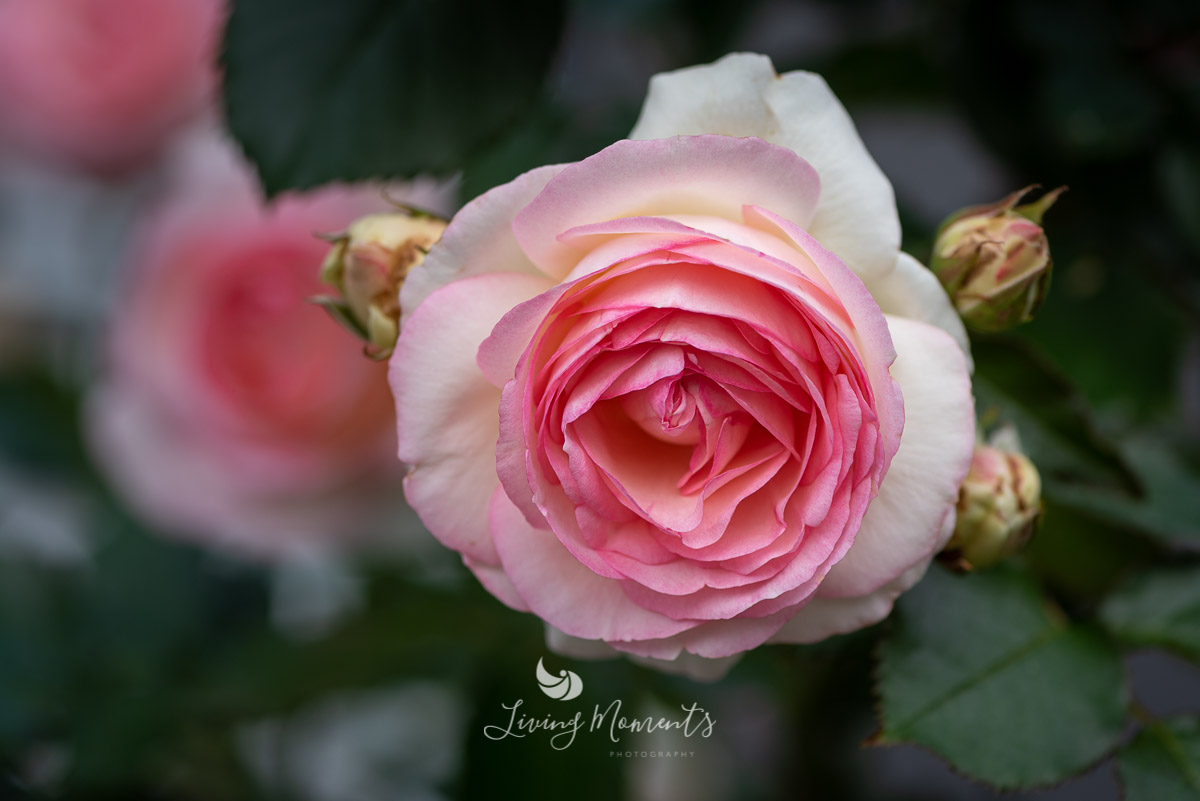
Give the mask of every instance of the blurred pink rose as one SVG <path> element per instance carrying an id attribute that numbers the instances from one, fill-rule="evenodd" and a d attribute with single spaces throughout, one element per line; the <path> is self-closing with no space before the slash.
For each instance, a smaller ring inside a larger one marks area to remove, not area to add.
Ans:
<path id="1" fill-rule="evenodd" d="M 899 251 L 899 225 L 890 186 L 862 146 L 846 113 L 819 77 L 801 72 L 778 77 L 765 57 L 737 54 L 718 64 L 656 77 L 633 137 L 579 163 L 539 168 L 478 198 L 460 212 L 400 293 L 404 318 L 391 368 L 409 501 L 440 541 L 459 551 L 483 584 L 508 605 L 536 613 L 552 627 L 551 644 L 579 654 L 599 644 L 697 674 L 720 672 L 703 659 L 727 658 L 767 642 L 809 642 L 869 625 L 886 616 L 896 596 L 917 581 L 952 531 L 958 487 L 972 458 L 974 425 L 965 332 L 930 271 Z"/>
<path id="2" fill-rule="evenodd" d="M 374 509 L 370 502 L 399 481 L 394 456 L 394 420 L 384 365 L 365 359 L 360 344 L 305 298 L 325 292 L 317 274 L 328 245 L 312 234 L 342 230 L 359 215 L 387 209 L 379 188 L 333 188 L 283 197 L 267 207 L 260 200 L 249 169 L 223 150 L 191 152 L 169 196 L 143 223 L 111 334 L 111 368 L 90 400 L 89 423 L 97 459 L 129 503 L 163 527 L 254 551 L 270 552 L 346 534 Z M 436 197 L 413 198 L 414 202 L 437 205 Z"/>
<path id="3" fill-rule="evenodd" d="M 154 155 L 172 130 L 201 110 L 211 98 L 217 82 L 216 59 L 224 2 L 219 0 L 0 0 L 0 128 L 30 150 L 98 172 L 119 172 Z"/>

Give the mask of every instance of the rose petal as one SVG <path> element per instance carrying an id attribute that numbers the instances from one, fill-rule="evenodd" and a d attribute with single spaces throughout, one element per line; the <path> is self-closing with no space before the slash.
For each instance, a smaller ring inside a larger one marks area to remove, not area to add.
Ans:
<path id="1" fill-rule="evenodd" d="M 472 276 L 500 272 L 541 273 L 524 254 L 512 233 L 513 217 L 540 191 L 553 176 L 563 169 L 562 165 L 549 165 L 532 170 L 505 184 L 495 188 L 472 200 L 456 214 L 438 242 L 431 249 L 419 270 L 415 270 L 406 278 L 400 293 L 403 327 L 418 305 L 436 290 L 453 282 Z"/>
<path id="2" fill-rule="evenodd" d="M 768 617 L 709 621 L 678 635 L 654 640 L 642 640 L 627 642 L 609 642 L 613 647 L 626 653 L 651 659 L 672 661 L 692 655 L 710 659 L 721 659 L 741 654 L 767 642 L 791 617 L 791 610 Z"/>
<path id="3" fill-rule="evenodd" d="M 930 563 L 930 559 L 925 559 L 907 570 L 895 579 L 869 594 L 857 597 L 835 598 L 816 597 L 803 607 L 769 640 L 773 643 L 789 643 L 804 644 L 817 642 L 832 636 L 858 630 L 877 623 L 889 614 L 897 597 L 916 583 L 925 573 Z"/>
<path id="4" fill-rule="evenodd" d="M 862 143 L 847 112 L 820 76 L 805 72 L 791 72 L 779 77 L 765 55 L 731 54 L 714 63 L 654 76 L 638 121 L 629 137 L 633 139 L 661 139 L 676 135 L 719 134 L 735 137 L 754 136 L 793 150 L 814 167 L 821 180 L 821 196 L 810 224 L 754 199 L 749 200 L 802 224 L 823 245 L 835 253 L 863 279 L 881 276 L 892 270 L 900 242 L 900 228 L 892 187 Z"/>
<path id="5" fill-rule="evenodd" d="M 898 387 L 886 374 L 886 366 L 892 364 L 895 352 L 889 326 L 884 323 L 877 304 L 862 281 L 855 278 L 838 257 L 793 223 L 755 205 L 746 209 L 747 221 L 763 226 L 773 227 L 782 235 L 790 239 L 815 263 L 830 282 L 836 295 L 852 318 L 854 330 L 860 343 L 860 355 L 867 369 L 875 394 L 875 402 L 880 421 L 880 429 L 885 455 L 885 470 L 899 443 L 898 433 L 905 423 L 905 404 Z"/>
<path id="6" fill-rule="evenodd" d="M 553 532 L 533 528 L 501 489 L 497 488 L 491 499 L 491 523 L 497 549 L 504 569 L 522 598 L 531 610 L 549 624 L 572 636 L 588 639 L 599 639 L 613 644 L 636 639 L 656 639 L 670 637 L 694 626 L 696 621 L 674 620 L 640 607 L 626 597 L 619 582 L 601 577 L 580 563 L 562 544 Z"/>
<path id="7" fill-rule="evenodd" d="M 952 336 L 966 355 L 969 369 L 971 365 L 970 348 L 966 330 L 961 318 L 933 272 L 906 253 L 900 253 L 894 271 L 872 280 L 866 285 L 884 313 L 929 323 L 942 329 Z"/>
<path id="8" fill-rule="evenodd" d="M 740 220 L 742 204 L 755 202 L 803 225 L 809 221 L 820 191 L 820 182 L 811 166 L 793 152 L 754 138 L 737 139 L 721 136 L 676 137 L 649 142 L 621 141 L 582 161 L 565 167 L 526 208 L 517 215 L 513 230 L 530 260 L 551 276 L 562 279 L 587 251 L 568 241 L 559 240 L 559 235 L 575 227 L 624 217 L 675 214 L 701 214 Z"/>
<path id="9" fill-rule="evenodd" d="M 713 682 L 723 678 L 740 659 L 740 654 L 721 658 L 711 659 L 684 652 L 670 660 L 630 655 L 630 659 L 637 663 L 665 673 L 686 676 L 696 681 Z M 564 634 L 551 626 L 546 626 L 546 647 L 555 653 L 575 659 L 596 660 L 616 658 L 623 654 L 603 641 L 581 639 Z"/>
<path id="10" fill-rule="evenodd" d="M 515 610 L 527 612 L 529 609 L 502 568 L 476 561 L 464 556 L 463 560 L 465 565 L 469 568 L 479 581 L 481 585 L 506 605 Z"/>
<path id="11" fill-rule="evenodd" d="M 823 598 L 861 597 L 882 587 L 936 550 L 948 510 L 953 510 L 961 481 L 965 477 L 974 449 L 974 410 L 969 377 L 963 353 L 948 333 L 925 323 L 890 316 L 886 317 L 898 355 L 891 372 L 904 394 L 905 424 L 900 445 L 876 497 L 869 506 L 852 548 L 827 576 L 820 592 Z"/>
<path id="12" fill-rule="evenodd" d="M 404 482 L 407 499 L 433 534 L 446 545 L 484 564 L 499 564 L 487 525 L 490 489 L 497 485 L 496 452 L 500 390 L 486 379 L 475 362 L 479 345 L 503 314 L 513 306 L 547 289 L 548 279 L 523 273 L 495 273 L 459 280 L 431 294 L 404 325 L 390 363 L 389 377 L 396 402 L 400 460 L 416 465 Z"/>

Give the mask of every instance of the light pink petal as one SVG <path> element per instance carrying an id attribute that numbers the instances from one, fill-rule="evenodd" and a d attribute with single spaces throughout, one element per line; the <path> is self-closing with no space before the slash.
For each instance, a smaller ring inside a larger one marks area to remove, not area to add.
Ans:
<path id="1" fill-rule="evenodd" d="M 517 364 L 527 348 L 531 339 L 556 301 L 560 298 L 566 287 L 547 284 L 543 292 L 516 305 L 505 313 L 479 346 L 476 361 L 483 374 L 497 387 L 502 387 L 513 378 Z"/>
<path id="2" fill-rule="evenodd" d="M 847 550 L 851 539 L 845 535 L 846 522 L 853 513 L 860 512 L 866 499 L 844 491 L 842 501 L 837 504 L 823 525 L 808 530 L 801 548 L 772 569 L 763 567 L 768 576 L 759 584 L 742 584 L 728 580 L 736 576 L 716 574 L 733 586 L 703 588 L 686 595 L 666 594 L 632 582 L 626 586 L 627 593 L 641 605 L 672 617 L 696 616 L 707 620 L 732 618 L 738 616 L 760 618 L 800 604 L 816 592 L 828 571 Z M 671 564 L 680 568 L 681 578 L 689 578 L 686 571 L 700 572 L 696 565 L 684 562 Z"/>
<path id="3" fill-rule="evenodd" d="M 629 217 L 577 227 L 561 235 L 560 240 L 577 246 L 590 248 L 588 254 L 566 278 L 574 279 L 595 271 L 610 257 L 613 264 L 653 248 L 689 253 L 689 246 L 704 243 L 729 243 L 751 257 L 765 257 L 767 265 L 759 265 L 750 273 L 759 276 L 775 275 L 773 284 L 798 273 L 807 279 L 800 288 L 819 309 L 835 306 L 831 285 L 817 265 L 786 235 L 781 236 L 773 223 L 756 227 L 760 214 L 754 212 L 755 206 L 747 205 L 738 219 L 699 215 L 677 214 L 648 217 Z M 737 263 L 746 264 L 743 256 Z"/>
<path id="4" fill-rule="evenodd" d="M 579 300 L 582 310 L 645 308 L 669 308 L 693 312 L 697 315 L 690 324 L 700 336 L 708 323 L 703 322 L 703 316 L 733 319 L 748 323 L 756 330 L 784 341 L 796 340 L 803 341 L 809 336 L 806 322 L 798 317 L 787 275 L 753 263 L 755 259 L 733 251 L 729 246 L 718 244 L 714 250 L 690 247 L 686 255 L 697 260 L 693 263 L 635 259 L 628 263 L 628 272 L 614 273 L 613 280 L 598 282 L 587 290 L 571 297 Z M 719 265 L 708 262 L 720 258 Z"/>
<path id="5" fill-rule="evenodd" d="M 505 385 L 500 397 L 499 421 L 495 451 L 495 466 L 499 481 L 514 502 L 532 525 L 540 527 L 546 525 L 544 517 L 534 501 L 533 489 L 530 485 L 530 463 L 533 457 L 525 440 L 522 401 L 522 385 L 514 379 Z"/>
<path id="6" fill-rule="evenodd" d="M 545 625 L 545 640 L 548 649 L 560 655 L 575 659 L 586 660 L 600 660 L 617 658 L 622 655 L 606 643 L 600 640 L 588 640 L 568 635 L 549 625 Z"/>
<path id="7" fill-rule="evenodd" d="M 791 609 L 768 617 L 709 621 L 688 630 L 678 635 L 659 639 L 624 642 L 609 642 L 613 647 L 626 653 L 657 660 L 675 660 L 693 655 L 709 659 L 720 659 L 737 655 L 757 647 L 768 641 L 792 615 Z"/>
<path id="8" fill-rule="evenodd" d="M 535 169 L 474 199 L 456 214 L 440 240 L 431 250 L 421 267 L 406 278 L 400 293 L 403 326 L 420 303 L 439 288 L 468 277 L 497 272 L 518 272 L 536 275 L 539 271 L 524 254 L 512 233 L 512 222 L 518 211 L 540 192 L 549 180 L 562 169 L 562 165 L 551 165 Z"/>
<path id="9" fill-rule="evenodd" d="M 626 655 L 635 663 L 672 675 L 682 675 L 699 682 L 713 682 L 723 678 L 740 659 L 741 654 L 715 659 L 709 659 L 682 651 L 675 659 L 656 659 L 633 655 Z M 623 654 L 603 641 L 581 639 L 564 634 L 551 626 L 546 626 L 546 647 L 555 653 L 572 658 L 586 660 L 597 660 L 617 658 Z"/>
<path id="10" fill-rule="evenodd" d="M 516 305 L 546 289 L 546 278 L 522 273 L 492 273 L 454 282 L 430 295 L 404 325 L 390 363 L 389 378 L 396 401 L 400 459 L 415 466 L 404 482 L 407 498 L 429 529 L 442 543 L 481 563 L 498 564 L 488 527 L 488 506 L 492 489 L 497 486 L 496 453 L 499 419 L 500 390 L 485 378 L 475 361 L 479 345 L 502 315 Z"/>
<path id="11" fill-rule="evenodd" d="M 886 317 L 898 355 L 891 372 L 903 392 L 906 419 L 900 446 L 876 496 L 867 510 L 852 549 L 828 574 L 821 589 L 821 597 L 842 598 L 866 595 L 887 584 L 914 565 L 927 559 L 940 545 L 946 516 L 954 510 L 960 485 L 969 467 L 974 447 L 974 409 L 967 366 L 962 351 L 947 333 L 930 325 L 894 317 Z"/>
<path id="12" fill-rule="evenodd" d="M 566 549 L 553 532 L 533 528 L 500 488 L 492 495 L 491 518 L 496 547 L 505 571 L 530 610 L 552 626 L 572 636 L 615 643 L 637 639 L 654 639 L 672 636 L 693 627 L 696 621 L 677 621 L 647 610 L 635 604 L 626 597 L 619 582 L 601 577 L 584 566 Z"/>
<path id="13" fill-rule="evenodd" d="M 741 219 L 741 205 L 755 202 L 803 225 L 809 221 L 820 192 L 820 182 L 814 169 L 794 153 L 753 138 L 736 139 L 722 136 L 697 136 L 638 142 L 623 140 L 584 160 L 562 170 L 530 204 L 517 215 L 514 231 L 530 260 L 551 276 L 563 278 L 587 251 L 557 237 L 574 227 L 626 217 L 677 214 L 696 214 Z"/>
<path id="14" fill-rule="evenodd" d="M 889 614 L 897 597 L 916 583 L 925 573 L 929 565 L 929 558 L 911 567 L 895 579 L 871 593 L 863 596 L 843 598 L 824 598 L 819 595 L 803 607 L 769 640 L 773 643 L 814 643 L 835 635 L 856 631 L 879 622 Z"/>
<path id="15" fill-rule="evenodd" d="M 880 429 L 885 455 L 885 469 L 899 442 L 899 434 L 905 419 L 904 402 L 894 381 L 885 373 L 895 353 L 889 327 L 884 321 L 878 305 L 860 278 L 850 272 L 841 260 L 798 226 L 766 209 L 756 206 L 745 209 L 747 221 L 774 230 L 792 241 L 816 263 L 853 321 L 853 327 L 861 344 L 860 353 L 875 391 L 875 402 L 880 421 Z"/>
<path id="16" fill-rule="evenodd" d="M 526 612 L 530 610 L 521 598 L 515 587 L 502 568 L 476 561 L 464 556 L 463 560 L 465 565 L 469 568 L 479 581 L 481 585 L 506 605 L 515 610 Z"/>
<path id="17" fill-rule="evenodd" d="M 704 231 L 660 217 L 636 217 L 577 227 L 561 235 L 559 241 L 579 251 L 581 257 L 561 279 L 565 283 L 577 280 L 638 257 L 654 253 L 668 253 L 690 244 L 711 241 L 714 237 Z M 714 216 L 703 220 L 718 220 Z"/>

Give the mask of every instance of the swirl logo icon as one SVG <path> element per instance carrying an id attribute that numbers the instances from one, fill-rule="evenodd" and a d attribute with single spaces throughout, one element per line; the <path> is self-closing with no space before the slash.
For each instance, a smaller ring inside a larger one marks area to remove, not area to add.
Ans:
<path id="1" fill-rule="evenodd" d="M 582 681 L 578 675 L 572 671 L 560 669 L 558 677 L 546 670 L 543 664 L 543 660 L 539 659 L 536 670 L 538 683 L 543 693 L 552 698 L 565 701 L 578 697 L 582 691 Z"/>

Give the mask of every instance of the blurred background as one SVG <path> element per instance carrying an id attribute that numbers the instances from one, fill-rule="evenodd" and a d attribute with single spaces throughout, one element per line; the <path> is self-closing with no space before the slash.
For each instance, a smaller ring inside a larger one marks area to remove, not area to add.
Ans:
<path id="1" fill-rule="evenodd" d="M 1068 392 L 1071 425 L 1138 468 L 1153 502 L 1122 506 L 1049 478 L 1045 526 L 1022 558 L 1069 614 L 1085 617 L 1126 574 L 1148 564 L 1193 564 L 1200 522 L 1200 6 L 1191 1 L 970 3 L 965 0 L 522 1 L 509 9 L 437 9 L 398 0 L 391 28 L 362 27 L 391 6 L 366 1 L 315 33 L 360 44 L 353 60 L 304 38 L 328 10 L 274 0 L 0 0 L 0 798 L 350 801 L 354 799 L 542 798 L 936 800 L 997 798 L 917 747 L 862 747 L 874 731 L 871 658 L 883 626 L 815 646 L 759 648 L 716 685 L 660 675 L 624 661 L 578 662 L 547 652 L 540 622 L 495 602 L 403 505 L 384 369 L 311 303 L 326 244 L 313 237 L 387 205 L 381 183 L 325 184 L 386 176 L 386 195 L 448 214 L 465 200 L 536 165 L 584 158 L 632 129 L 650 75 L 745 50 L 769 54 L 778 70 L 809 69 L 825 76 L 896 189 L 908 251 L 926 260 L 937 223 L 961 206 L 993 201 L 1027 184 L 1071 187 L 1045 219 L 1057 274 L 1040 316 L 1001 344 L 1033 359 L 1007 389 L 1035 406 L 1050 385 Z M 561 713 L 532 689 L 540 656 L 583 677 L 587 702 L 618 698 L 642 716 L 696 701 L 718 721 L 710 740 L 630 737 L 631 749 L 695 752 L 688 759 L 618 758 L 597 738 L 556 752 L 539 739 L 489 741 L 482 727 L 505 722 L 501 705 L 523 697 L 531 716 Z M 1163 650 L 1127 654 L 1134 695 L 1155 715 L 1200 712 L 1200 670 Z M 1103 801 L 1120 797 L 1109 761 L 1069 782 L 1016 798 Z M 371 65 L 387 62 L 400 78 L 373 92 Z M 305 90 L 306 70 L 333 74 L 324 93 Z"/>

